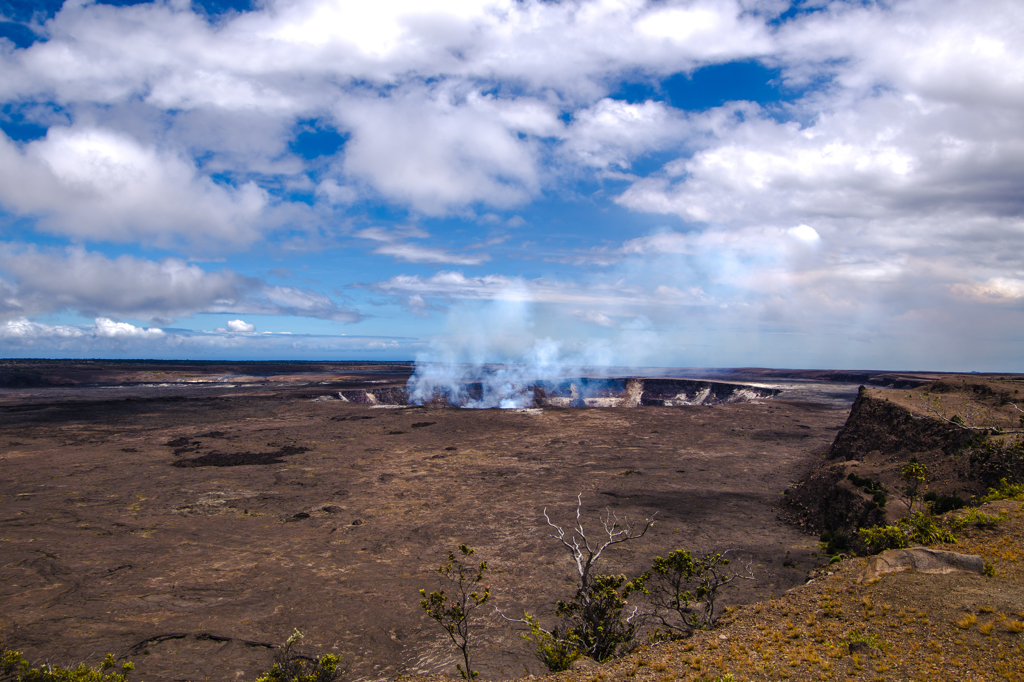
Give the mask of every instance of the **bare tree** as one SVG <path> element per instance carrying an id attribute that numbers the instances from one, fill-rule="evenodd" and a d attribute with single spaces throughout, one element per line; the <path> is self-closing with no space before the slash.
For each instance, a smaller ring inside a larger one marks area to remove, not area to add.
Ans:
<path id="1" fill-rule="evenodd" d="M 575 563 L 579 577 L 581 590 L 589 588 L 593 582 L 592 569 L 605 550 L 614 545 L 642 538 L 654 524 L 654 516 L 645 520 L 643 528 L 638 533 L 632 522 L 627 518 L 620 518 L 608 509 L 602 519 L 603 533 L 598 534 L 601 540 L 588 538 L 582 522 L 582 492 L 577 497 L 576 520 L 575 525 L 570 528 L 568 533 L 561 527 L 552 522 L 545 507 L 543 514 L 547 523 L 555 532 L 551 537 L 559 540 Z"/>
<path id="2" fill-rule="evenodd" d="M 600 662 L 633 648 L 635 639 L 642 626 L 642 615 L 636 606 L 627 614 L 628 598 L 634 592 L 645 593 L 644 583 L 645 575 L 629 580 L 623 575 L 609 575 L 596 573 L 595 565 L 609 547 L 641 539 L 654 524 L 653 517 L 645 520 L 642 528 L 625 518 L 620 518 L 609 509 L 601 520 L 601 530 L 588 536 L 582 520 L 582 492 L 577 499 L 575 524 L 567 530 L 551 521 L 545 508 L 543 513 L 548 526 L 554 530 L 552 537 L 562 544 L 575 565 L 579 580 L 575 595 L 569 600 L 558 601 L 556 615 L 562 619 L 562 624 L 552 632 L 563 642 L 571 642 L 579 652 Z"/>

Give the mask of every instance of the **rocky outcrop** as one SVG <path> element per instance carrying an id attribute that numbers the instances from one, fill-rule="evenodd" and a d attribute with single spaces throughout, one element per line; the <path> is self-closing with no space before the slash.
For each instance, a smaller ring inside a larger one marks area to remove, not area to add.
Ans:
<path id="1" fill-rule="evenodd" d="M 863 392 L 856 399 L 846 423 L 837 436 L 829 452 L 828 460 L 862 460 L 872 455 L 884 457 L 898 456 L 906 454 L 939 451 L 949 454 L 961 448 L 976 437 L 974 433 L 961 429 L 941 420 L 915 414 L 903 407 L 883 399 L 872 397 Z"/>
<path id="2" fill-rule="evenodd" d="M 890 550 L 870 558 L 866 566 L 857 579 L 858 582 L 865 582 L 885 574 L 910 570 L 928 574 L 945 574 L 957 571 L 964 571 L 983 574 L 986 563 L 982 557 L 920 547 Z"/>
<path id="3" fill-rule="evenodd" d="M 851 483 L 847 478 L 849 469 L 844 463 L 826 463 L 811 470 L 796 487 L 787 491 L 785 502 L 791 521 L 811 532 L 820 533 L 827 530 L 843 535 L 851 535 L 857 528 L 875 525 L 886 521 L 886 510 L 861 489 Z"/>

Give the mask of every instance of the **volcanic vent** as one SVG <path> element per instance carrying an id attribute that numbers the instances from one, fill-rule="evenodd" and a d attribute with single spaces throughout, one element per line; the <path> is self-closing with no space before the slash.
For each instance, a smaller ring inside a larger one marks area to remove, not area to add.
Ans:
<path id="1" fill-rule="evenodd" d="M 668 378 L 581 378 L 517 382 L 480 380 L 447 386 L 435 386 L 432 391 L 412 390 L 408 387 L 391 387 L 376 389 L 343 390 L 337 394 L 340 399 L 360 404 L 399 405 L 414 404 L 468 408 L 545 408 L 616 407 L 714 405 L 727 404 L 774 397 L 780 393 L 779 389 L 752 384 Z"/>

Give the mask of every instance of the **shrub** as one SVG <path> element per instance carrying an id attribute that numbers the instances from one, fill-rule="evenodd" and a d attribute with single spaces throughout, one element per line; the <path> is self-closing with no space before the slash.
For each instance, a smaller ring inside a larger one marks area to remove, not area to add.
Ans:
<path id="1" fill-rule="evenodd" d="M 117 664 L 112 654 L 108 654 L 96 668 L 89 668 L 83 662 L 72 668 L 46 665 L 33 668 L 20 652 L 7 649 L 0 649 L 0 677 L 11 682 L 127 682 L 128 675 L 134 668 L 134 664 L 129 661 L 122 664 L 120 671 L 116 670 Z"/>
<path id="2" fill-rule="evenodd" d="M 901 473 L 901 478 L 904 483 L 903 493 L 908 505 L 908 511 L 913 512 L 914 502 L 923 492 L 927 484 L 928 472 L 926 465 L 919 463 L 915 458 L 903 467 Z"/>
<path id="3" fill-rule="evenodd" d="M 490 599 L 490 588 L 486 585 L 480 586 L 487 567 L 486 561 L 482 561 L 475 567 L 462 563 L 475 553 L 474 549 L 464 544 L 458 546 L 459 556 L 450 551 L 448 561 L 436 570 L 452 588 L 451 600 L 442 588 L 428 593 L 424 590 L 420 590 L 422 598 L 420 605 L 447 633 L 452 641 L 462 654 L 465 667 L 461 664 L 456 664 L 462 679 L 471 680 L 477 677 L 479 673 L 470 667 L 470 645 L 472 638 L 471 613 Z"/>
<path id="4" fill-rule="evenodd" d="M 543 630 L 535 616 L 525 612 L 523 621 L 529 628 L 530 634 L 524 634 L 522 638 L 535 644 L 534 656 L 551 672 L 560 672 L 568 670 L 571 666 L 581 655 L 582 644 L 574 632 L 568 631 L 563 627 L 557 627 L 552 631 Z"/>
<path id="5" fill-rule="evenodd" d="M 684 548 L 669 553 L 665 559 L 658 555 L 654 560 L 647 584 L 651 602 L 655 608 L 654 615 L 669 632 L 679 635 L 687 635 L 694 631 L 714 628 L 717 618 L 715 603 L 721 588 L 734 580 L 738 576 L 725 572 L 729 562 L 724 553 L 710 552 L 695 558 Z"/>
<path id="6" fill-rule="evenodd" d="M 571 599 L 557 601 L 556 616 L 562 621 L 550 631 L 543 630 L 533 618 L 515 622 L 525 623 L 531 630 L 529 638 L 538 643 L 538 656 L 545 664 L 564 665 L 567 659 L 584 655 L 600 662 L 631 651 L 636 647 L 636 638 L 642 628 L 643 615 L 637 607 L 628 610 L 628 599 L 634 592 L 646 593 L 644 582 L 646 574 L 630 580 L 624 575 L 597 574 L 595 567 L 608 547 L 641 539 L 655 522 L 649 518 L 641 529 L 626 519 L 621 519 L 608 510 L 601 520 L 602 530 L 589 532 L 584 529 L 582 517 L 582 495 L 577 498 L 575 524 L 566 529 L 552 522 L 545 508 L 543 514 L 548 525 L 553 531 L 552 537 L 560 542 L 575 566 L 578 577 L 577 589 Z M 575 655 L 567 650 L 575 646 Z"/>
<path id="7" fill-rule="evenodd" d="M 999 488 L 990 488 L 987 494 L 979 500 L 979 503 L 984 503 L 1001 500 L 1011 500 L 1024 501 L 1024 483 L 1013 484 L 1009 484 L 1006 478 L 1001 478 Z"/>
<path id="8" fill-rule="evenodd" d="M 561 629 L 564 641 L 575 642 L 579 651 L 600 662 L 628 652 L 635 648 L 635 641 L 642 625 L 639 609 L 634 608 L 631 613 L 627 613 L 628 597 L 634 592 L 646 593 L 643 576 L 630 580 L 621 575 L 594 575 L 587 585 L 579 589 L 570 601 L 558 601 L 556 614 L 563 622 Z"/>
<path id="9" fill-rule="evenodd" d="M 822 550 L 826 554 L 832 556 L 848 551 L 850 548 L 850 537 L 844 533 L 837 531 L 827 530 L 821 534 L 820 539 L 823 544 Z"/>
<path id="10" fill-rule="evenodd" d="M 952 533 L 938 525 L 933 518 L 920 512 L 916 512 L 900 520 L 895 524 L 861 529 L 857 531 L 857 539 L 871 555 L 890 549 L 900 549 L 915 545 L 926 545 L 941 542 L 956 543 L 956 538 Z"/>
<path id="11" fill-rule="evenodd" d="M 341 660 L 340 656 L 330 654 L 317 658 L 298 653 L 293 650 L 294 645 L 305 636 L 296 628 L 293 633 L 275 654 L 273 664 L 270 670 L 262 674 L 257 678 L 256 682 L 333 682 L 343 675 L 345 671 L 337 669 Z"/>
<path id="12" fill-rule="evenodd" d="M 963 508 L 966 504 L 965 500 L 955 493 L 951 495 L 939 495 L 935 493 L 928 493 L 924 498 L 925 502 L 930 502 L 930 510 L 932 514 L 939 515 L 954 510 Z"/>
<path id="13" fill-rule="evenodd" d="M 950 520 L 950 526 L 954 531 L 958 531 L 972 525 L 979 528 L 994 528 L 1000 523 L 1005 520 L 1005 517 L 986 514 L 977 510 L 976 508 L 972 508 Z"/>

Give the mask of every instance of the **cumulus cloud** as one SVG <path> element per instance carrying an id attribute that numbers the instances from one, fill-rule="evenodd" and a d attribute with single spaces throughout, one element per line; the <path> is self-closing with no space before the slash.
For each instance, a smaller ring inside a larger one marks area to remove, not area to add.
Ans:
<path id="1" fill-rule="evenodd" d="M 74 237 L 116 241 L 136 241 L 163 246 L 173 245 L 183 238 L 195 243 L 246 244 L 259 234 L 255 227 L 267 203 L 266 193 L 250 181 L 236 188 L 226 188 L 199 174 L 193 163 L 172 151 L 160 151 L 119 131 L 74 126 L 50 128 L 45 138 L 28 143 L 21 150 L 7 137 L 0 134 L 0 202 L 22 213 L 39 215 L 41 226 L 50 231 Z"/>
<path id="2" fill-rule="evenodd" d="M 46 251 L 7 244 L 0 246 L 0 270 L 10 275 L 16 284 L 18 307 L 32 313 L 71 310 L 88 316 L 100 313 L 137 317 L 183 316 L 209 310 L 230 309 L 241 306 L 251 291 L 259 286 L 258 282 L 228 270 L 211 272 L 173 257 L 157 262 L 124 255 L 112 259 L 80 248 L 71 248 L 64 251 Z"/>
<path id="3" fill-rule="evenodd" d="M 388 97 L 354 98 L 343 101 L 334 114 L 342 125 L 353 132 L 345 151 L 344 172 L 367 182 L 385 197 L 408 204 L 428 214 L 441 214 L 476 202 L 504 207 L 523 203 L 538 192 L 540 184 L 535 145 L 517 132 L 544 132 L 559 128 L 556 112 L 538 102 L 512 102 L 470 92 L 464 95 L 445 85 L 428 89 L 417 87 L 394 93 Z"/>
<path id="4" fill-rule="evenodd" d="M 98 317 L 92 324 L 74 325 L 49 325 L 31 321 L 26 318 L 16 318 L 0 323 L 0 348 L 4 352 L 28 357 L 127 358 L 161 358 L 202 357 L 233 360 L 239 357 L 261 357 L 265 359 L 349 359 L 353 357 L 384 358 L 406 358 L 423 347 L 423 343 L 413 337 L 308 335 L 304 334 L 196 332 L 184 329 L 163 330 L 155 328 L 146 328 Z"/>
<path id="5" fill-rule="evenodd" d="M 649 101 L 637 104 L 631 104 L 624 101 L 603 98 L 592 106 L 576 112 L 572 123 L 565 135 L 562 150 L 576 157 L 583 164 L 603 169 L 607 168 L 628 169 L 636 156 L 657 149 L 673 146 L 682 140 L 688 128 L 682 115 L 661 102 Z"/>
<path id="6" fill-rule="evenodd" d="M 238 319 L 236 320 L 231 320 L 227 322 L 227 331 L 239 333 L 251 333 L 256 331 L 255 325 L 251 323 L 247 323 L 242 320 Z"/>
<path id="7" fill-rule="evenodd" d="M 625 164 L 628 156 L 668 135 L 671 119 L 660 104 L 622 105 L 603 99 L 607 81 L 621 73 L 670 74 L 705 64 L 766 55 L 773 47 L 771 31 L 738 2 L 700 2 L 669 8 L 634 0 L 563 3 L 496 1 L 393 3 L 358 9 L 326 0 L 278 0 L 210 24 L 186 5 L 156 2 L 124 7 L 68 3 L 41 30 L 48 40 L 0 55 L 0 98 L 10 102 L 53 101 L 75 120 L 53 127 L 46 138 L 20 147 L 5 139 L 0 154 L 9 172 L 0 178 L 0 201 L 18 211 L 45 216 L 54 232 L 96 239 L 140 239 L 163 245 L 179 240 L 249 244 L 275 222 L 268 188 L 303 177 L 303 162 L 285 154 L 290 127 L 297 119 L 329 113 L 350 137 L 339 156 L 334 177 L 320 178 L 316 194 L 327 206 L 350 204 L 360 196 L 358 185 L 429 214 L 447 213 L 475 203 L 504 208 L 536 197 L 545 181 L 543 145 L 568 136 L 572 161 L 600 167 Z M 561 114 L 577 110 L 573 129 L 566 133 Z M 505 81 L 520 91 L 494 94 L 493 83 Z M 240 180 L 225 184 L 212 179 L 225 170 Z M 56 122 L 42 109 L 34 116 L 47 127 Z M 24 193 L 26 172 L 40 191 Z M 667 25 L 688 28 L 663 36 Z"/>
<path id="8" fill-rule="evenodd" d="M 773 0 L 654 2 L 646 0 L 458 0 L 361 5 L 323 0 L 271 0 L 211 23 L 179 1 L 121 6 L 69 2 L 39 30 L 46 38 L 25 49 L 0 49 L 0 98 L 8 114 L 46 131 L 23 139 L 0 136 L 0 204 L 9 218 L 78 243 L 141 244 L 216 256 L 253 245 L 280 229 L 293 244 L 320 244 L 350 233 L 348 218 L 371 205 L 378 215 L 461 218 L 473 229 L 487 230 L 505 209 L 571 198 L 605 208 L 609 196 L 628 212 L 667 216 L 657 230 L 641 231 L 628 220 L 599 237 L 582 233 L 579 248 L 548 246 L 551 260 L 592 268 L 547 278 L 448 273 L 382 276 L 370 290 L 400 297 L 411 311 L 426 315 L 456 301 L 527 300 L 565 307 L 562 312 L 593 328 L 628 319 L 627 308 L 641 306 L 661 326 L 675 304 L 692 316 L 739 310 L 773 330 L 807 334 L 816 321 L 832 329 L 881 329 L 894 320 L 941 328 L 944 315 L 967 310 L 1016 310 L 1024 266 L 1024 171 L 1024 20 L 1014 0 L 994 0 L 982 12 L 964 0 L 900 0 L 888 3 L 817 2 L 811 11 L 782 15 L 790 4 Z M 361 315 L 321 292 L 293 286 L 272 287 L 227 269 L 206 271 L 182 257 L 161 260 L 8 249 L 0 253 L 0 314 L 10 323 L 42 312 L 69 310 L 94 318 L 163 320 L 204 311 L 235 315 L 282 314 L 352 322 Z M 659 89 L 662 79 L 708 65 L 753 60 L 778 71 L 786 101 L 763 105 L 738 100 L 706 111 L 681 111 L 664 102 L 612 99 L 625 80 Z M 374 255 L 416 265 L 481 266 L 490 255 L 423 240 L 429 235 L 376 228 L 358 233 Z M 295 137 L 305 129 L 327 130 L 338 139 L 322 156 L 301 153 Z M 523 210 L 538 231 L 545 217 Z M 720 318 L 729 329 L 741 317 Z"/>
<path id="9" fill-rule="evenodd" d="M 160 328 L 144 328 L 135 326 L 129 323 L 117 322 L 107 318 L 96 318 L 92 327 L 86 327 L 66 325 L 48 325 L 29 321 L 27 318 L 21 317 L 4 322 L 0 327 L 0 339 L 31 341 L 50 339 L 82 339 L 87 338 L 123 340 L 163 339 L 166 335 Z"/>
<path id="10" fill-rule="evenodd" d="M 0 271 L 12 279 L 3 307 L 11 317 L 68 310 L 87 316 L 110 315 L 149 318 L 162 323 L 204 312 L 226 312 L 302 316 L 351 322 L 362 319 L 358 311 L 339 305 L 329 296 L 306 289 L 281 285 L 271 286 L 257 279 L 243 276 L 228 269 L 211 272 L 177 258 L 168 258 L 158 262 L 124 255 L 113 258 L 79 248 L 46 251 L 24 246 L 0 243 Z"/>
<path id="11" fill-rule="evenodd" d="M 100 337 L 111 338 L 146 338 L 161 337 L 165 334 L 161 329 L 151 328 L 142 328 L 123 322 L 115 322 L 106 318 L 97 318 L 95 321 L 95 334 Z"/>

